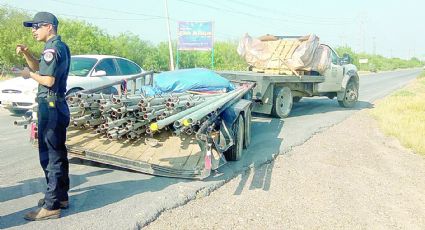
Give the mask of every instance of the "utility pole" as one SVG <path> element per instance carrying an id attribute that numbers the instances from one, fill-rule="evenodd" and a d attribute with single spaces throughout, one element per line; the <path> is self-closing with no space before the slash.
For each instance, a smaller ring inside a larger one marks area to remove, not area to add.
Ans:
<path id="1" fill-rule="evenodd" d="M 362 42 L 362 52 L 365 53 L 366 53 L 365 44 L 365 23 L 363 17 L 362 19 L 361 24 L 361 28 L 362 38 L 361 36 Z"/>
<path id="2" fill-rule="evenodd" d="M 166 18 L 167 22 L 168 38 L 169 47 L 170 65 L 170 70 L 174 70 L 174 64 L 173 53 L 171 40 L 170 25 L 169 21 L 168 6 L 167 0 L 164 0 L 165 4 Z"/>

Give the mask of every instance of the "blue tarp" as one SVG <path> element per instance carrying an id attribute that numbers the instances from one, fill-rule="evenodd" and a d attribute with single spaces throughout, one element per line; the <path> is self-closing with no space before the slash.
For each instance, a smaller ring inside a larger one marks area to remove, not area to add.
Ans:
<path id="1" fill-rule="evenodd" d="M 189 90 L 194 91 L 202 92 L 207 91 L 216 91 L 223 90 L 227 92 L 234 90 L 234 86 L 230 81 L 214 72 L 210 70 L 201 68 L 195 68 L 193 69 L 185 69 L 173 71 L 163 72 L 159 74 L 154 77 L 153 87 L 146 86 L 142 87 L 142 91 L 149 96 L 157 94 L 176 92 L 184 92 Z"/>

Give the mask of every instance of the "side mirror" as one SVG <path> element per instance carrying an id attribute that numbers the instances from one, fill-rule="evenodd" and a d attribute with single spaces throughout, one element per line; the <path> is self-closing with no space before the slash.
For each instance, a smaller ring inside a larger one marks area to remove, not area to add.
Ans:
<path id="1" fill-rule="evenodd" d="M 106 76 L 106 72 L 104 70 L 101 70 L 93 72 L 91 76 L 94 77 L 101 77 Z"/>
<path id="2" fill-rule="evenodd" d="M 344 53 L 342 58 L 341 59 L 341 64 L 343 65 L 347 64 L 351 64 L 352 63 L 352 59 L 349 54 L 345 53 Z"/>

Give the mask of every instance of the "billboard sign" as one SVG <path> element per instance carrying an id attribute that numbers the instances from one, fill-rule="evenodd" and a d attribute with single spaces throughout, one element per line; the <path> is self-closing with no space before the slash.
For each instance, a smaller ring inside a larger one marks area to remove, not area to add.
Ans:
<path id="1" fill-rule="evenodd" d="M 177 30 L 178 38 L 178 50 L 188 50 L 193 51 L 191 50 L 211 51 L 213 48 L 213 22 L 193 22 L 179 21 L 178 24 L 178 32 Z"/>

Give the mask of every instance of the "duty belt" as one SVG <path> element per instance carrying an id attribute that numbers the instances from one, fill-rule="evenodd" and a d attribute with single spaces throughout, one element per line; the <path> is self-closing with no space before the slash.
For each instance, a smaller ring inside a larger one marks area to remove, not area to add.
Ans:
<path id="1" fill-rule="evenodd" d="M 37 103 L 47 103 L 47 98 L 45 97 L 37 97 L 36 100 Z M 56 102 L 61 102 L 66 101 L 65 97 L 56 97 Z"/>

